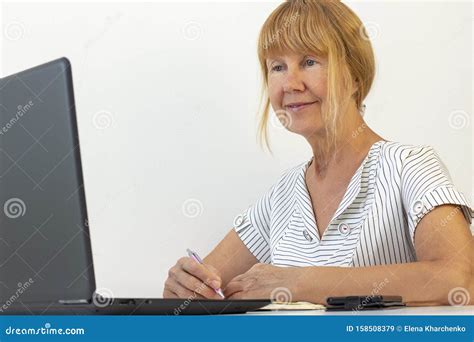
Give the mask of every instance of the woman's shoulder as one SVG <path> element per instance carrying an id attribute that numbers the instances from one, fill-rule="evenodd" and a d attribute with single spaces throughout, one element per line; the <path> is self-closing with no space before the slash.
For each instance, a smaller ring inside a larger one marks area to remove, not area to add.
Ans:
<path id="1" fill-rule="evenodd" d="M 425 144 L 421 145 L 417 145 L 398 142 L 390 141 L 386 141 L 382 148 L 382 156 L 385 163 L 398 165 L 401 166 L 405 166 L 407 162 L 411 162 L 420 163 L 426 161 L 427 158 L 434 158 L 440 160 L 437 152 L 433 146 Z"/>
<path id="2" fill-rule="evenodd" d="M 433 146 L 425 144 L 421 145 L 416 145 L 389 141 L 384 144 L 382 149 L 381 158 L 382 167 L 388 169 L 396 170 L 400 177 L 404 178 L 405 176 L 410 177 L 415 174 L 424 174 L 428 172 L 432 174 L 441 173 L 448 179 L 451 179 L 450 173 L 438 153 Z"/>
<path id="3" fill-rule="evenodd" d="M 393 155 L 398 154 L 402 155 L 407 156 L 429 150 L 435 150 L 431 145 L 423 144 L 418 145 L 399 142 L 391 141 L 386 141 L 382 149 Z"/>

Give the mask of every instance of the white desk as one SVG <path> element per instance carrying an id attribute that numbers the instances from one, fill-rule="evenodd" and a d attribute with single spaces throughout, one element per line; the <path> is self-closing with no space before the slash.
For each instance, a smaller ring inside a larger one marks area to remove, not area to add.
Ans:
<path id="1" fill-rule="evenodd" d="M 364 315 L 372 315 L 376 316 L 383 315 L 469 315 L 474 316 L 474 306 L 462 306 L 458 307 L 450 306 L 435 306 L 431 307 L 408 307 L 396 309 L 372 310 L 352 312 L 354 311 L 336 311 L 314 310 L 286 311 L 259 311 L 246 313 L 246 315 L 300 315 L 304 316 L 341 315 L 351 316 Z"/>

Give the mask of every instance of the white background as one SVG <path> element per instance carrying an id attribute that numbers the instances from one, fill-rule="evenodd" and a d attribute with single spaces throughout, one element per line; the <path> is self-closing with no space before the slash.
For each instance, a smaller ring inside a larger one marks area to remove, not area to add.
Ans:
<path id="1" fill-rule="evenodd" d="M 255 141 L 260 80 L 255 43 L 261 26 L 278 2 L 201 3 L 37 3 L 2 3 L 1 74 L 7 75 L 66 55 L 72 62 L 85 183 L 96 275 L 97 287 L 109 289 L 115 296 L 160 297 L 168 268 L 190 247 L 205 256 L 231 227 L 234 217 L 256 201 L 276 180 L 283 171 L 310 158 L 311 152 L 304 139 L 271 125 L 274 156 L 260 149 Z M 374 86 L 367 100 L 366 122 L 387 140 L 434 146 L 449 169 L 455 184 L 472 203 L 472 6 L 470 2 L 352 2 L 345 2 L 357 13 L 368 28 L 374 45 L 378 69 Z"/>

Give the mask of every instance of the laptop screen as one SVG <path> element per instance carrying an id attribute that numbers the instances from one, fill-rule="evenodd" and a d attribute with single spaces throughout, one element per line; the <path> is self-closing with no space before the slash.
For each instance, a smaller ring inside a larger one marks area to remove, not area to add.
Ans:
<path id="1" fill-rule="evenodd" d="M 82 174 L 72 81 L 71 65 L 67 59 L 62 58 L 0 80 L 0 107 L 1 113 L 0 136 L 0 295 L 2 303 L 81 299 L 91 299 L 95 284 Z"/>

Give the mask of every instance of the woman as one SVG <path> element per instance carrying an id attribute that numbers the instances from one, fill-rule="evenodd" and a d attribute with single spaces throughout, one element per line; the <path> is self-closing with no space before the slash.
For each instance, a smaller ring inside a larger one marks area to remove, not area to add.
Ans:
<path id="1" fill-rule="evenodd" d="M 260 125 L 260 133 L 267 143 L 266 128 L 270 105 L 288 130 L 304 137 L 312 148 L 313 157 L 283 174 L 264 196 L 234 221 L 235 226 L 204 260 L 203 266 L 186 257 L 182 258 L 170 270 L 165 284 L 164 297 L 220 298 L 213 289 L 223 288 L 226 298 L 282 298 L 286 300 L 325 303 L 328 296 L 366 295 L 372 294 L 399 295 L 409 304 L 420 305 L 448 304 L 459 294 L 469 297 L 469 287 L 472 282 L 471 263 L 473 252 L 473 239 L 469 229 L 472 211 L 462 194 L 456 190 L 445 167 L 434 150 L 428 146 L 415 146 L 387 141 L 367 126 L 363 119 L 363 102 L 371 87 L 375 72 L 373 51 L 361 21 L 347 6 L 339 2 L 294 0 L 283 3 L 266 20 L 259 37 L 258 54 L 263 74 L 266 100 Z"/>

